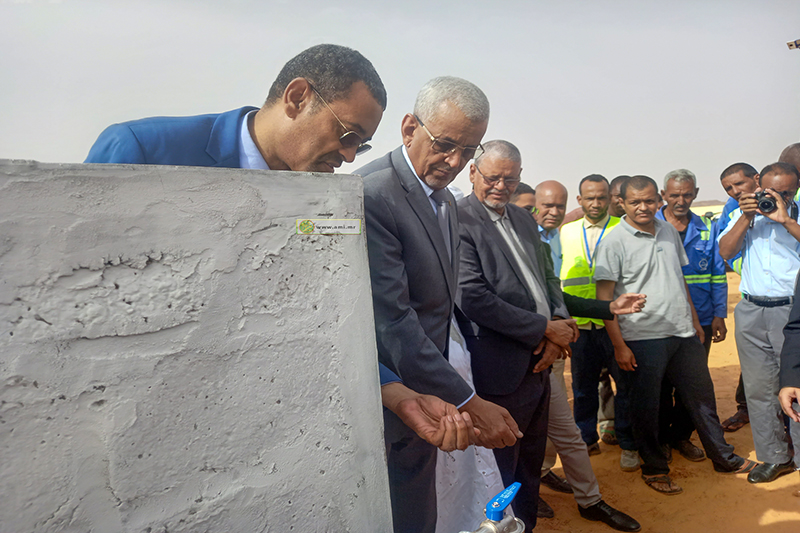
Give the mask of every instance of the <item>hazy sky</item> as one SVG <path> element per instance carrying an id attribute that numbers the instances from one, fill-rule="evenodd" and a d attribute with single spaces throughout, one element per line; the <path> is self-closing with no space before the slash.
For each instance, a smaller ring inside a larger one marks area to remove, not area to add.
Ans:
<path id="1" fill-rule="evenodd" d="M 492 104 L 491 118 L 485 140 L 503 138 L 516 144 L 523 153 L 523 180 L 533 185 L 546 179 L 560 179 L 569 189 L 572 209 L 579 179 L 588 174 L 647 174 L 660 182 L 667 171 L 688 167 L 700 177 L 700 199 L 725 199 L 717 176 L 732 162 L 746 161 L 758 168 L 775 161 L 785 145 L 800 141 L 800 50 L 788 50 L 786 41 L 800 39 L 800 0 L 728 1 L 430 1 L 387 2 L 352 0 L 346 2 L 300 1 L 88 1 L 0 0 L 0 110 L 0 158 L 29 159 L 50 162 L 81 162 L 101 130 L 111 123 L 155 115 L 186 115 L 225 111 L 246 105 L 260 106 L 281 65 L 298 52 L 317 43 L 332 42 L 356 48 L 372 61 L 387 87 L 389 103 L 370 152 L 342 169 L 348 172 L 400 145 L 400 118 L 411 110 L 417 90 L 430 78 L 440 75 L 459 75 L 481 86 Z M 470 189 L 466 170 L 454 182 L 466 191 Z"/>

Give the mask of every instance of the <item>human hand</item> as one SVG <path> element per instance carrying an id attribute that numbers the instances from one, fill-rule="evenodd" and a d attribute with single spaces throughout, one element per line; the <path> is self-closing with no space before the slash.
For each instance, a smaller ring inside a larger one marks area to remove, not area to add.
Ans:
<path id="1" fill-rule="evenodd" d="M 637 313 L 642 311 L 646 302 L 646 294 L 625 293 L 620 296 L 609 304 L 609 309 L 612 314 L 619 315 Z"/>
<path id="2" fill-rule="evenodd" d="M 458 449 L 463 450 L 473 443 L 480 434 L 479 430 L 474 427 L 468 413 L 459 413 L 455 406 L 435 396 L 419 394 L 400 383 L 391 383 L 381 387 L 382 399 L 384 405 L 400 417 L 403 422 L 427 442 L 446 452 Z"/>
<path id="3" fill-rule="evenodd" d="M 727 333 L 727 329 L 725 323 L 725 319 L 721 317 L 714 317 L 711 324 L 712 332 L 712 342 L 716 343 L 724 341 L 726 337 Z"/>
<path id="4" fill-rule="evenodd" d="M 634 371 L 637 366 L 635 357 L 632 351 L 625 345 L 619 347 L 615 347 L 615 358 L 620 368 L 626 371 Z"/>
<path id="5" fill-rule="evenodd" d="M 702 326 L 699 323 L 699 321 L 693 321 L 693 326 L 695 330 L 696 334 L 696 335 L 699 339 L 702 345 L 705 341 L 705 333 Z"/>
<path id="6" fill-rule="evenodd" d="M 765 191 L 775 202 L 777 208 L 773 211 L 769 213 L 765 213 L 760 210 L 758 212 L 768 218 L 780 224 L 785 225 L 789 220 L 793 220 L 789 216 L 786 202 L 781 195 L 770 188 L 765 189 Z"/>
<path id="7" fill-rule="evenodd" d="M 548 320 L 545 332 L 545 337 L 559 346 L 565 349 L 569 349 L 569 343 L 577 341 L 579 333 L 575 319 L 558 319 L 556 320 Z M 571 354 L 571 350 L 568 352 Z"/>
<path id="8" fill-rule="evenodd" d="M 800 402 L 800 388 L 790 387 L 785 387 L 780 390 L 778 395 L 781 406 L 785 414 L 791 418 L 795 422 L 800 423 L 800 413 L 793 409 L 792 405 L 795 401 Z"/>
<path id="9" fill-rule="evenodd" d="M 493 403 L 486 401 L 476 395 L 461 408 L 461 412 L 469 413 L 475 428 L 481 432 L 476 438 L 476 444 L 488 448 L 500 448 L 513 445 L 522 435 L 516 422 L 506 409 Z"/>
<path id="10" fill-rule="evenodd" d="M 742 194 L 739 199 L 739 207 L 742 211 L 743 215 L 750 219 L 754 219 L 755 215 L 759 213 L 757 200 L 755 198 L 755 193 L 750 193 L 748 194 Z M 762 188 L 757 188 L 755 192 L 760 192 Z"/>
<path id="11" fill-rule="evenodd" d="M 549 341 L 546 339 L 542 339 L 537 348 L 533 351 L 534 355 L 542 354 L 542 358 L 537 362 L 533 369 L 533 373 L 538 373 L 548 368 L 558 359 L 565 359 L 567 356 L 565 350 L 554 343 Z"/>

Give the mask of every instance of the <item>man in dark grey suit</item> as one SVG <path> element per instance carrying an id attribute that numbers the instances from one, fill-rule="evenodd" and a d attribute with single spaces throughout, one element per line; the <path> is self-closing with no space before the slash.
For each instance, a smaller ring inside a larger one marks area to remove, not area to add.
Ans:
<path id="1" fill-rule="evenodd" d="M 601 521 L 620 531 L 639 531 L 639 523 L 608 505 L 602 499 L 587 451 L 571 413 L 563 384 L 551 379 L 549 366 L 569 348 L 569 343 L 577 334 L 576 322 L 568 317 L 575 312 L 611 318 L 629 305 L 639 310 L 643 304 L 643 295 L 625 295 L 612 304 L 572 297 L 565 308 L 559 280 L 555 275 L 547 246 L 540 241 L 537 224 L 529 212 L 508 202 L 520 181 L 521 157 L 517 147 L 505 141 L 491 141 L 485 144 L 485 151 L 469 168 L 474 193 L 458 202 L 462 245 L 459 281 L 461 292 L 460 306 L 474 324 L 463 333 L 471 354 L 475 386 L 478 393 L 509 409 L 525 435 L 515 447 L 494 451 L 505 485 L 517 480 L 522 486 L 513 504 L 515 512 L 529 527 L 535 526 L 541 468 L 548 434 L 556 442 L 579 505 L 580 515 L 588 519 Z M 553 421 L 548 418 L 551 401 L 555 410 Z"/>
<path id="2" fill-rule="evenodd" d="M 783 411 L 794 421 L 800 423 L 800 413 L 792 406 L 796 402 L 800 402 L 800 282 L 800 274 L 795 282 L 794 301 L 787 324 L 784 328 L 784 342 L 781 353 L 780 370 L 779 378 L 780 386 L 779 398 Z"/>
<path id="3" fill-rule="evenodd" d="M 475 442 L 488 447 L 512 446 L 520 434 L 516 424 L 506 410 L 478 397 L 447 361 L 448 337 L 454 311 L 459 245 L 457 217 L 454 198 L 446 187 L 478 150 L 488 122 L 489 104 L 483 92 L 471 83 L 458 78 L 442 77 L 430 81 L 420 91 L 412 114 L 404 115 L 401 129 L 404 145 L 355 172 L 364 176 L 366 227 L 379 361 L 400 377 L 405 385 L 419 393 L 435 395 L 469 413 L 475 427 L 481 431 Z M 436 449 L 415 435 L 392 414 L 384 410 L 385 430 L 394 526 L 395 532 L 434 532 L 436 521 L 435 470 Z"/>

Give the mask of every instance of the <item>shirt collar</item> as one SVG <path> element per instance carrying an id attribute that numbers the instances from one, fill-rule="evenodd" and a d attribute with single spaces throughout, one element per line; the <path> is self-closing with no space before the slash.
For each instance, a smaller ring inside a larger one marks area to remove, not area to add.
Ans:
<path id="1" fill-rule="evenodd" d="M 508 210 L 504 209 L 503 215 L 498 214 L 498 213 L 481 202 L 482 207 L 486 210 L 492 222 L 496 222 L 502 219 L 508 219 Z"/>
<path id="2" fill-rule="evenodd" d="M 433 192 L 433 189 L 428 186 L 424 181 L 420 179 L 415 170 L 411 162 L 405 145 L 403 145 L 401 149 L 403 155 L 411 171 L 418 181 L 422 187 L 427 197 L 430 198 L 430 196 Z"/>
<path id="3" fill-rule="evenodd" d="M 240 144 L 239 163 L 241 168 L 250 169 L 254 169 L 269 170 L 269 167 L 252 139 L 248 126 L 250 118 L 258 110 L 254 110 L 243 117 L 240 130 Z"/>
<path id="4" fill-rule="evenodd" d="M 540 225 L 539 226 L 539 231 L 540 233 L 548 238 L 551 238 L 555 236 L 558 232 L 558 228 L 555 228 L 551 230 L 546 229 Z"/>
<path id="5" fill-rule="evenodd" d="M 642 231 L 635 228 L 627 222 L 627 215 L 624 215 L 621 219 L 619 226 L 623 226 L 625 230 L 634 235 L 641 235 L 649 237 L 655 237 L 659 232 L 663 224 L 670 224 L 656 217 L 654 220 L 654 234 Z"/>
<path id="6" fill-rule="evenodd" d="M 687 232 L 689 227 L 694 225 L 698 231 L 707 231 L 708 229 L 700 216 L 690 210 L 688 215 L 689 221 L 687 225 Z M 664 206 L 656 212 L 656 219 L 661 220 L 667 222 L 665 215 L 666 206 Z"/>
<path id="7" fill-rule="evenodd" d="M 607 212 L 603 219 L 596 223 L 591 223 L 584 215 L 584 222 L 583 224 L 585 228 L 598 227 L 602 228 L 610 219 L 610 216 Z"/>

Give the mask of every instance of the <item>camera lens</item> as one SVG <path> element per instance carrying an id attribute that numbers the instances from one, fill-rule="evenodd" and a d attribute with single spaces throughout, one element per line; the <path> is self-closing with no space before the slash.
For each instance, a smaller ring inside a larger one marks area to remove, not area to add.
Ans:
<path id="1" fill-rule="evenodd" d="M 770 197 L 766 197 L 759 200 L 758 205 L 759 210 L 763 213 L 771 213 L 777 209 L 776 203 L 774 199 Z"/>

